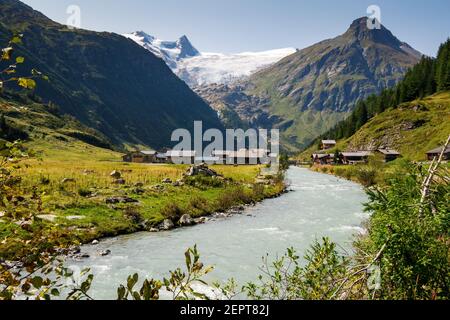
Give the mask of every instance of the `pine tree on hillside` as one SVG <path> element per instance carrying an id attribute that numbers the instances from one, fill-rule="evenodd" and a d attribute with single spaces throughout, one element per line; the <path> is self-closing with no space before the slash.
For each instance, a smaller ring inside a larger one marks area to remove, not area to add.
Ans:
<path id="1" fill-rule="evenodd" d="M 356 116 L 357 120 L 356 129 L 358 129 L 362 127 L 368 120 L 368 114 L 366 102 L 362 101 L 358 104 L 356 111 L 357 109 Z"/>
<path id="2" fill-rule="evenodd" d="M 437 88 L 435 76 L 436 74 L 436 63 L 434 59 L 432 58 L 427 58 L 428 60 L 428 69 L 425 75 L 425 81 L 424 96 L 427 96 L 432 94 L 436 92 Z"/>
<path id="3" fill-rule="evenodd" d="M 439 51 L 436 63 L 437 64 L 436 69 L 436 76 L 437 90 L 440 91 L 446 90 L 450 90 L 450 39 L 448 39 L 446 43 L 442 44 Z"/>

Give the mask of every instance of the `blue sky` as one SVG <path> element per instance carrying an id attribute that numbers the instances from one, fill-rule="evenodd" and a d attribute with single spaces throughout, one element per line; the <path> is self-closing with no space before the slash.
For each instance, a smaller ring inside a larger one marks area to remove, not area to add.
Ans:
<path id="1" fill-rule="evenodd" d="M 389 29 L 401 40 L 407 42 L 419 51 L 429 55 L 435 55 L 438 46 L 450 36 L 450 1 L 446 0 L 342 0 L 338 1 L 328 0 L 127 0 L 25 0 L 25 2 L 58 22 L 65 23 L 67 19 L 66 9 L 70 5 L 78 5 L 81 9 L 82 27 L 86 29 L 122 33 L 141 30 L 160 38 L 169 40 L 176 39 L 185 33 L 200 51 L 232 53 L 246 51 L 256 51 L 287 47 L 304 48 L 317 42 L 343 33 L 354 19 L 366 15 L 367 6 L 375 4 L 381 8 L 382 22 Z"/>

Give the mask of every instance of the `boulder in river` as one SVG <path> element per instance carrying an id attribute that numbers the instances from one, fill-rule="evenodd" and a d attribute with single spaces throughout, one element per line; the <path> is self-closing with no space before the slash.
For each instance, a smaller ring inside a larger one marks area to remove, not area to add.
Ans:
<path id="1" fill-rule="evenodd" d="M 172 220 L 168 219 L 166 219 L 159 225 L 159 229 L 165 231 L 171 230 L 175 228 L 175 226 Z"/>
<path id="2" fill-rule="evenodd" d="M 179 219 L 178 224 L 181 226 L 191 226 L 195 224 L 194 220 L 192 218 L 189 214 L 185 214 Z"/>
<path id="3" fill-rule="evenodd" d="M 194 222 L 197 224 L 203 224 L 209 221 L 210 219 L 206 217 L 202 217 L 194 219 Z"/>
<path id="4" fill-rule="evenodd" d="M 89 255 L 85 253 L 84 254 L 82 253 L 75 255 L 73 258 L 77 260 L 86 259 L 90 258 L 90 255 Z"/>
<path id="5" fill-rule="evenodd" d="M 109 250 L 105 250 L 103 251 L 102 251 L 99 253 L 101 257 L 102 256 L 107 256 L 111 254 L 111 251 Z"/>

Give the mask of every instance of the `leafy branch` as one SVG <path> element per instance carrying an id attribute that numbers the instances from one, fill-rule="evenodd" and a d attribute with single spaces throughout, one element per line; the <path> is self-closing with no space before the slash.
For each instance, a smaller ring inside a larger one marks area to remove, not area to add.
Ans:
<path id="1" fill-rule="evenodd" d="M 23 34 L 19 34 L 13 36 L 6 47 L 1 49 L 0 63 L 5 62 L 11 63 L 11 59 L 13 62 L 0 72 L 0 93 L 4 88 L 6 83 L 15 82 L 19 86 L 26 89 L 33 89 L 36 87 L 36 83 L 35 79 L 42 79 L 48 81 L 48 77 L 36 69 L 32 69 L 29 75 L 16 77 L 17 69 L 19 65 L 25 63 L 25 58 L 21 56 L 13 57 L 14 50 L 14 46 L 22 43 Z"/>

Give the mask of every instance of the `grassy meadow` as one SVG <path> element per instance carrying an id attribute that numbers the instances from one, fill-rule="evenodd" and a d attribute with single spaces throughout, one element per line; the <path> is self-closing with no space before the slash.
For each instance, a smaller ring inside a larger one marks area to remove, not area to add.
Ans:
<path id="1" fill-rule="evenodd" d="M 281 193 L 284 188 L 282 181 L 268 185 L 255 184 L 255 180 L 259 174 L 261 168 L 257 166 L 230 166 L 218 165 L 210 167 L 224 176 L 224 180 L 202 177 L 192 177 L 179 186 L 173 183 L 163 183 L 167 178 L 174 182 L 181 179 L 188 168 L 186 165 L 160 165 L 125 163 L 121 161 L 121 154 L 108 150 L 97 148 L 74 140 L 69 143 L 61 143 L 41 141 L 29 142 L 28 147 L 36 154 L 32 158 L 21 161 L 13 173 L 22 179 L 20 184 L 23 194 L 38 194 L 41 202 L 36 214 L 36 220 L 51 229 L 64 232 L 66 239 L 69 243 L 85 243 L 95 239 L 151 229 L 170 217 L 175 223 L 181 215 L 188 214 L 195 218 L 209 215 L 215 212 L 223 212 L 237 206 L 254 203 Z M 28 237 L 32 236 L 13 223 L 0 220 L 0 239 L 18 236 Z M 116 184 L 110 175 L 113 170 L 119 171 L 125 181 L 123 185 Z M 107 203 L 109 198 L 129 198 L 136 202 L 124 203 Z M 13 247 L 7 248 L 0 243 L 0 251 L 7 255 L 18 250 Z"/>

